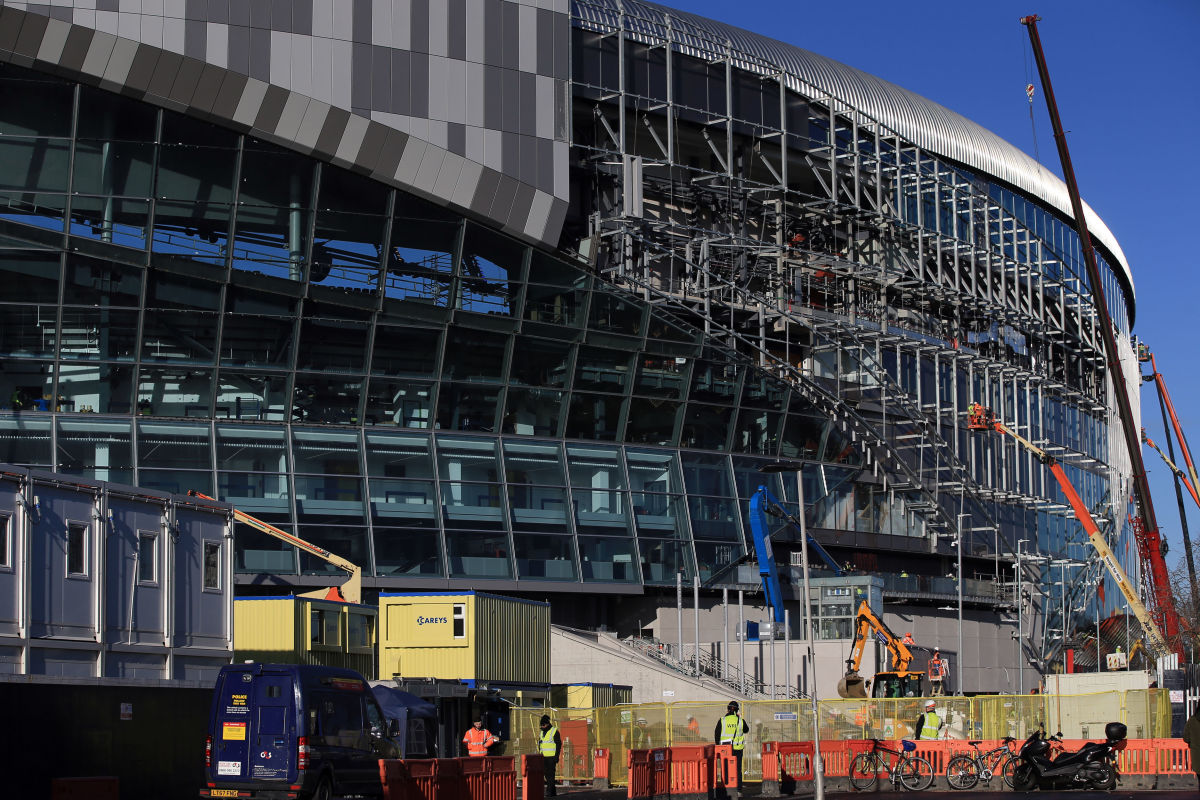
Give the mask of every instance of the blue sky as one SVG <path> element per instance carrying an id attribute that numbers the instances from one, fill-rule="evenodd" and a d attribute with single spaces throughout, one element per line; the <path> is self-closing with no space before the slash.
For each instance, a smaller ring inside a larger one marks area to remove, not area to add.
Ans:
<path id="1" fill-rule="evenodd" d="M 1031 13 L 1042 17 L 1039 30 L 1081 194 L 1115 234 L 1131 266 L 1137 297 L 1135 333 L 1153 349 L 1189 441 L 1200 450 L 1200 361 L 1195 354 L 1200 332 L 1200 215 L 1192 195 L 1200 185 L 1200 158 L 1195 131 L 1200 130 L 1200 4 L 1192 0 L 1151 0 L 1139 5 L 1108 0 L 1035 0 L 1019 4 L 1004 0 L 906 3 L 859 0 L 853 3 L 764 0 L 736 3 L 707 0 L 675 0 L 666 4 L 776 38 L 866 71 L 936 101 L 986 127 L 1060 174 L 1058 157 L 1026 30 L 1017 20 Z M 1169 565 L 1183 557 L 1181 529 L 1170 472 L 1152 449 L 1143 449 L 1160 530 L 1170 544 Z M 1164 441 L 1154 385 L 1143 384 L 1144 427 L 1156 441 Z M 1200 542 L 1200 512 L 1186 496 L 1192 540 Z M 1032 124 L 1024 88 L 1029 81 L 1038 85 Z"/>

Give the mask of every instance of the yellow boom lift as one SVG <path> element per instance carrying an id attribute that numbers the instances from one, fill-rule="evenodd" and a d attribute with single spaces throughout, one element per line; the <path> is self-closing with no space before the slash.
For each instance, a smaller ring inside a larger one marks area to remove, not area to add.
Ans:
<path id="1" fill-rule="evenodd" d="M 318 557 L 339 568 L 348 572 L 351 577 L 340 586 L 296 594 L 302 597 L 314 597 L 358 604 L 362 601 L 361 583 L 362 585 L 361 567 L 327 550 L 289 533 L 235 508 L 233 514 L 235 519 L 273 537 Z M 215 501 L 216 499 L 190 489 L 189 496 Z"/>
<path id="2" fill-rule="evenodd" d="M 1038 460 L 1049 468 L 1087 534 L 1090 542 L 1125 597 L 1131 611 L 1141 624 L 1148 648 L 1156 656 L 1168 655 L 1171 650 L 1157 625 L 1138 595 L 1109 545 L 1100 531 L 1089 511 L 1070 481 L 1058 460 L 1007 427 L 993 416 L 990 410 L 975 402 L 968 411 L 968 429 L 976 431 L 993 431 L 1010 436 L 1031 452 Z"/>
<path id="3" fill-rule="evenodd" d="M 866 643 L 872 634 L 886 645 L 891 657 L 891 671 L 876 672 L 872 685 L 872 696 L 879 698 L 894 697 L 917 697 L 923 695 L 923 672 L 908 670 L 914 656 L 901 639 L 897 638 L 875 614 L 865 600 L 860 603 L 856 617 L 856 634 L 851 656 L 846 662 L 848 670 L 836 688 L 840 697 L 847 698 L 867 698 L 865 679 L 858 672 Z"/>

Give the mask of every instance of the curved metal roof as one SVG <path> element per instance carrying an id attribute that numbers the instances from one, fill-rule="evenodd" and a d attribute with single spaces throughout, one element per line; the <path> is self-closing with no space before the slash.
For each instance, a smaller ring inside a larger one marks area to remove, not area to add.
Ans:
<path id="1" fill-rule="evenodd" d="M 785 73 L 788 87 L 803 95 L 824 94 L 845 102 L 919 147 L 1018 188 L 1073 219 L 1068 191 L 1064 182 L 1025 153 L 992 132 L 941 105 L 887 81 L 812 52 L 714 20 L 638 0 L 585 0 L 573 3 L 572 18 L 611 28 L 620 25 L 620 12 L 625 12 L 625 27 L 636 38 L 662 39 L 668 28 L 683 52 L 710 59 L 724 56 L 727 42 L 739 67 L 762 74 L 768 66 Z M 1094 239 L 1112 254 L 1133 307 L 1133 282 L 1128 263 L 1113 233 L 1085 202 L 1088 229 Z M 739 53 L 747 57 L 739 62 Z"/>

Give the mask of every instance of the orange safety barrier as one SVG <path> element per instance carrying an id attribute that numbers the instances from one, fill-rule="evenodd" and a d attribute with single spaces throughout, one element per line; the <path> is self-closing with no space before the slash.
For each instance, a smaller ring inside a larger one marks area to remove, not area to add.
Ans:
<path id="1" fill-rule="evenodd" d="M 1151 739 L 1157 749 L 1159 755 L 1157 765 L 1159 774 L 1192 773 L 1193 769 L 1190 750 L 1187 744 L 1181 739 Z"/>
<path id="2" fill-rule="evenodd" d="M 674 796 L 700 796 L 707 797 L 713 784 L 715 745 L 694 744 L 696 745 L 676 745 L 669 748 L 669 795 Z"/>
<path id="3" fill-rule="evenodd" d="M 610 785 L 610 763 L 611 759 L 610 750 L 606 748 L 595 748 L 593 752 L 593 788 L 607 789 Z"/>
<path id="4" fill-rule="evenodd" d="M 545 792 L 545 777 L 543 759 L 542 755 L 521 755 L 522 783 L 522 800 L 544 800 Z"/>
<path id="5" fill-rule="evenodd" d="M 435 796 L 437 800 L 464 800 L 464 781 L 462 763 L 465 759 L 447 758 L 448 759 L 437 759 L 435 769 Z"/>
<path id="6" fill-rule="evenodd" d="M 382 759 L 378 760 L 380 779 L 383 791 L 381 800 L 409 800 L 409 795 L 410 784 L 408 767 L 405 761 L 395 759 Z"/>
<path id="7" fill-rule="evenodd" d="M 488 780 L 485 794 L 481 796 L 470 795 L 470 800 L 512 800 L 516 795 L 516 770 L 514 756 L 493 756 L 482 759 L 487 763 Z"/>
<path id="8" fill-rule="evenodd" d="M 657 796 L 665 796 L 669 794 L 671 770 L 670 748 L 655 748 L 651 751 L 652 773 L 652 795 Z"/>
<path id="9" fill-rule="evenodd" d="M 119 781 L 117 777 L 105 777 L 86 777 L 52 778 L 51 783 L 51 800 L 119 800 Z"/>
<path id="10" fill-rule="evenodd" d="M 733 752 L 733 747 L 729 744 L 714 745 L 714 758 L 716 774 L 719 778 L 718 782 L 728 788 L 739 788 L 739 780 L 736 757 Z"/>
<path id="11" fill-rule="evenodd" d="M 627 797 L 631 800 L 638 798 L 653 798 L 653 780 L 651 754 L 651 750 L 627 750 L 628 764 L 628 786 Z"/>
<path id="12" fill-rule="evenodd" d="M 465 790 L 458 795 L 465 800 L 481 800 L 487 796 L 488 788 L 488 765 L 484 756 L 453 759 L 458 763 Z"/>

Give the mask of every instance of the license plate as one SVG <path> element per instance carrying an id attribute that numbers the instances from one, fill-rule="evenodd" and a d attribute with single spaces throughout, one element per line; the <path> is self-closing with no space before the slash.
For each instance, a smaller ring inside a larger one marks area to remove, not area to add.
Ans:
<path id="1" fill-rule="evenodd" d="M 209 792 L 211 797 L 238 797 L 238 791 L 234 789 L 213 789 Z"/>

